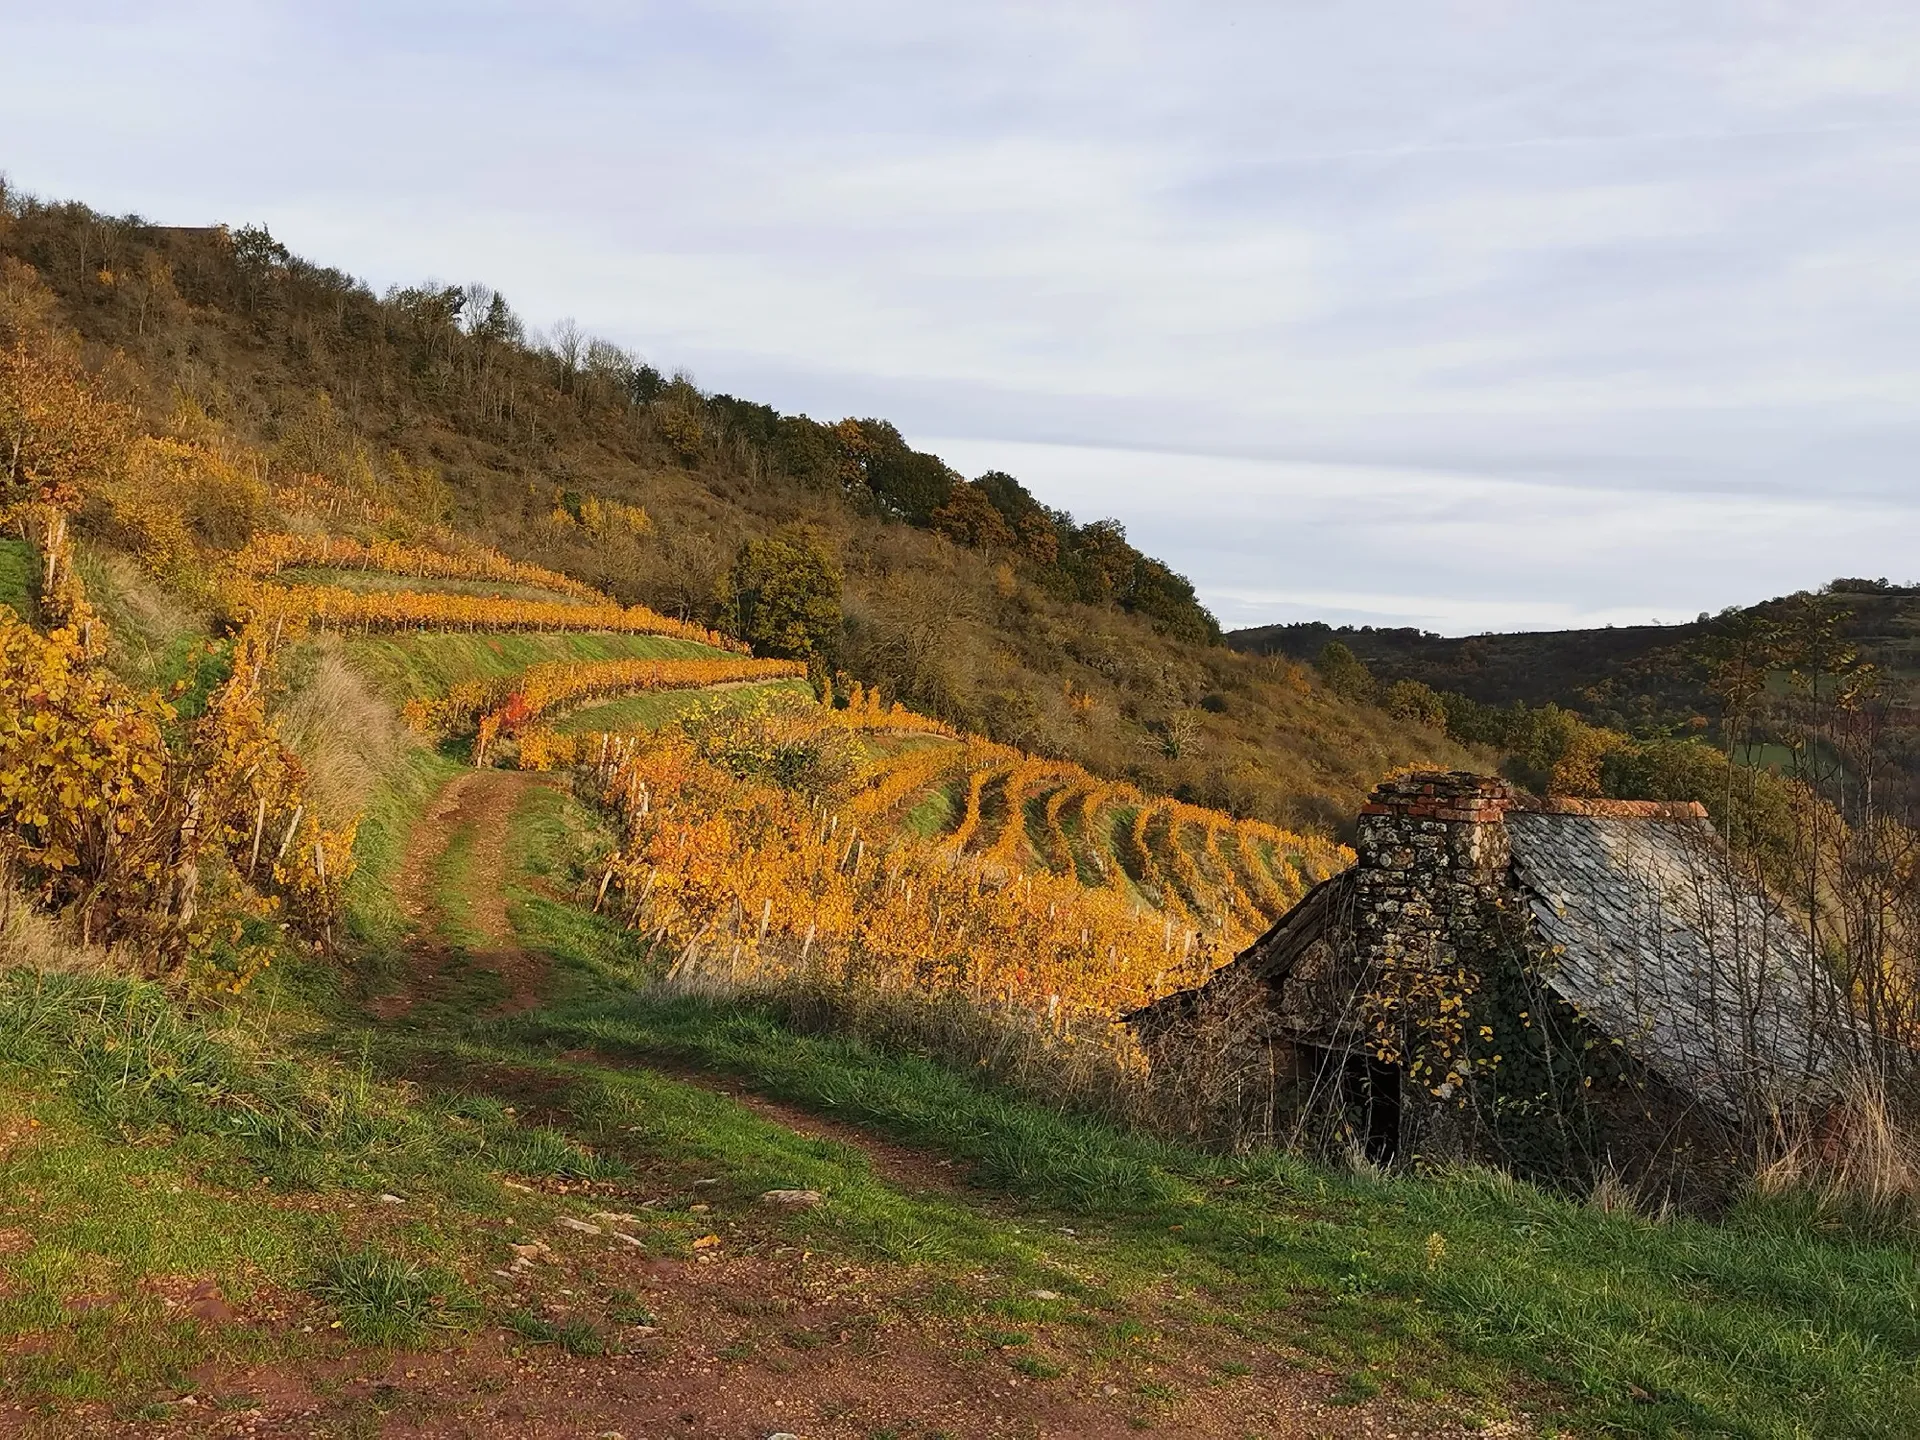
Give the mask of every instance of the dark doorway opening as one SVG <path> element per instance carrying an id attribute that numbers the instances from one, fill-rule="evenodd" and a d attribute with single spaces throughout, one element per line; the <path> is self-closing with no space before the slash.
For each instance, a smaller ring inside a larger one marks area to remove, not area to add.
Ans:
<path id="1" fill-rule="evenodd" d="M 1343 1076 L 1344 1098 L 1363 1135 L 1367 1160 L 1375 1164 L 1387 1165 L 1396 1157 L 1399 1146 L 1402 1098 L 1400 1068 L 1366 1053 L 1348 1055 Z"/>
<path id="2" fill-rule="evenodd" d="M 1303 1058 L 1311 1062 L 1313 1077 L 1307 1108 L 1317 1116 L 1311 1123 L 1329 1127 L 1324 1133 L 1339 1146 L 1357 1145 L 1370 1163 L 1386 1165 L 1395 1161 L 1400 1147 L 1403 1089 L 1401 1067 L 1380 1060 L 1367 1051 L 1302 1045 Z"/>

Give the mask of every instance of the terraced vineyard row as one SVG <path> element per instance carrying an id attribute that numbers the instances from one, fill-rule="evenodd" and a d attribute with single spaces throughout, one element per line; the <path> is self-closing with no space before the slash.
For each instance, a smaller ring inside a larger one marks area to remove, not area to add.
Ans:
<path id="1" fill-rule="evenodd" d="M 514 560 L 496 551 L 478 549 L 454 553 L 384 541 L 363 542 L 348 536 L 275 533 L 256 536 L 228 562 L 234 574 L 260 581 L 289 569 L 308 567 L 363 571 L 410 578 L 488 581 L 529 586 L 567 596 L 586 604 L 604 607 L 617 603 L 611 597 L 565 574 Z"/>
<path id="2" fill-rule="evenodd" d="M 319 627 L 347 630 L 590 631 L 659 635 L 693 641 L 721 650 L 746 653 L 740 642 L 704 627 L 663 616 L 643 606 L 521 599 L 427 591 L 362 592 L 326 585 L 278 585 L 239 576 L 223 588 L 228 608 L 263 624 L 310 623 Z"/>
<path id="3" fill-rule="evenodd" d="M 1009 870 L 1050 872 L 1133 896 L 1195 928 L 1252 933 L 1277 918 L 1313 884 L 1350 864 L 1350 852 L 1329 841 L 1169 799 L 1148 798 L 1129 785 L 1104 781 L 1075 765 L 1036 758 L 1010 747 L 973 739 L 954 744 L 880 753 L 869 762 L 848 808 L 850 817 L 868 827 L 896 821 L 929 793 L 946 791 L 958 814 L 941 838 L 950 850 Z"/>

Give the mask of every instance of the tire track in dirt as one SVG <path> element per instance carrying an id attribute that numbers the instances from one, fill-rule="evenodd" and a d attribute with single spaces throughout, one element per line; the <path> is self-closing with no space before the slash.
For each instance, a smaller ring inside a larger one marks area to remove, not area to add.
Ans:
<path id="1" fill-rule="evenodd" d="M 508 992 L 491 1013 L 518 1014 L 532 1009 L 541 1001 L 548 970 L 548 962 L 518 945 L 507 909 L 509 821 L 529 791 L 550 782 L 523 772 L 476 769 L 465 772 L 440 790 L 413 828 L 396 883 L 397 899 L 416 932 L 409 951 L 412 962 L 401 992 L 374 1000 L 371 1009 L 382 1019 L 400 1018 L 421 1001 L 447 991 L 450 969 L 460 963 L 497 975 Z M 455 838 L 469 828 L 472 836 L 464 890 L 469 921 L 485 942 L 479 949 L 454 945 L 447 936 L 448 918 L 439 896 L 439 867 Z"/>

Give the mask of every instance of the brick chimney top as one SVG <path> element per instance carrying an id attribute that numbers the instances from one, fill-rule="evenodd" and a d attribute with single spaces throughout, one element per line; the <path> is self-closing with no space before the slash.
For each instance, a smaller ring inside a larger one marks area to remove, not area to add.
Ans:
<path id="1" fill-rule="evenodd" d="M 1433 771 L 1412 771 L 1392 777 L 1378 785 L 1360 812 L 1362 816 L 1390 816 L 1400 819 L 1428 819 L 1452 822 L 1494 823 L 1501 821 L 1514 801 L 1513 789 L 1504 779 L 1463 771 Z"/>

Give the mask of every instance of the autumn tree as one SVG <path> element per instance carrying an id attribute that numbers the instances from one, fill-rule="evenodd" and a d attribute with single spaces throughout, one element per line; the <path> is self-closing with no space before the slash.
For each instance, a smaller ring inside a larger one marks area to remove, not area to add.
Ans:
<path id="1" fill-rule="evenodd" d="M 791 531 L 744 543 L 739 549 L 728 581 L 737 633 L 758 655 L 830 662 L 837 646 L 842 619 L 841 599 L 842 577 L 838 566 L 813 536 L 803 531 Z"/>
<path id="2" fill-rule="evenodd" d="M 969 482 L 962 482 L 954 487 L 950 499 L 931 516 L 934 529 L 956 543 L 989 552 L 1013 549 L 1019 544 L 1013 529 L 981 488 Z"/>
<path id="3" fill-rule="evenodd" d="M 868 489 L 885 510 L 916 526 L 931 525 L 934 513 L 946 504 L 959 477 L 937 456 L 910 448 L 895 426 L 883 420 L 867 419 L 858 422 L 866 450 L 864 474 Z"/>
<path id="4" fill-rule="evenodd" d="M 1344 698 L 1370 702 L 1376 694 L 1376 682 L 1367 668 L 1344 642 L 1334 640 L 1326 644 L 1315 661 L 1315 667 L 1326 687 Z"/>
<path id="5" fill-rule="evenodd" d="M 1416 680 L 1402 680 L 1394 683 L 1386 690 L 1385 705 L 1388 713 L 1401 720 L 1426 726 L 1436 730 L 1445 730 L 1448 720 L 1447 708 L 1440 695 L 1427 685 Z"/>
<path id="6" fill-rule="evenodd" d="M 572 317 L 565 317 L 555 323 L 550 334 L 549 349 L 560 370 L 560 387 L 563 393 L 572 394 L 583 356 L 587 340 L 578 323 Z"/>
<path id="7" fill-rule="evenodd" d="M 123 408 L 100 398 L 76 363 L 46 346 L 17 341 L 10 348 L 0 348 L 0 482 L 0 505 L 32 500 L 67 508 L 74 503 L 83 480 L 111 468 L 125 449 L 130 431 L 130 417 Z"/>
<path id="8" fill-rule="evenodd" d="M 240 278 L 249 314 L 257 314 L 274 281 L 285 274 L 293 256 L 286 246 L 274 238 L 264 226 L 249 225 L 232 232 L 230 239 L 233 259 Z"/>

